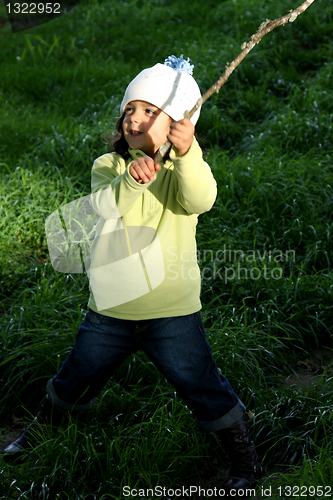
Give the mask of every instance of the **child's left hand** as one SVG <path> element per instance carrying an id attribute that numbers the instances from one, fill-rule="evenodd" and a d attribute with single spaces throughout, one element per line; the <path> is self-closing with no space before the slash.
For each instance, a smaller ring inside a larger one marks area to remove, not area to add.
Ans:
<path id="1" fill-rule="evenodd" d="M 170 142 L 178 149 L 179 156 L 183 156 L 187 153 L 191 146 L 193 139 L 195 128 L 191 121 L 187 117 L 178 121 L 173 121 L 170 126 L 170 132 L 167 137 Z"/>

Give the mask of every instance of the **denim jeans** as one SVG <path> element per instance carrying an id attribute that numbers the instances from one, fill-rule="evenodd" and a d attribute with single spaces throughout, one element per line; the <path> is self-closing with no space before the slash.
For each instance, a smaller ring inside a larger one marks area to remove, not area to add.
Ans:
<path id="1" fill-rule="evenodd" d="M 174 387 L 186 404 L 192 411 L 201 427 L 208 430 L 218 430 L 229 427 L 243 418 L 244 407 L 234 392 L 228 380 L 219 373 L 208 342 L 199 312 L 184 316 L 135 321 L 111 318 L 89 310 L 78 331 L 75 345 L 57 374 L 48 382 L 47 389 L 48 396 L 57 407 L 69 410 L 83 410 L 88 408 L 93 400 L 112 376 L 116 368 L 130 355 L 141 349 L 145 352 L 154 364 Z"/>

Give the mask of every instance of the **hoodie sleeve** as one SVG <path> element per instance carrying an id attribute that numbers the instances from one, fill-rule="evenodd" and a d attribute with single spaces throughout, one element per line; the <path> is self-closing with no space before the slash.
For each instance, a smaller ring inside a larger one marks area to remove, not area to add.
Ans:
<path id="1" fill-rule="evenodd" d="M 109 219 L 122 217 L 130 210 L 137 199 L 146 189 L 147 185 L 137 183 L 134 178 L 130 175 L 129 170 L 131 162 L 126 166 L 126 162 L 120 155 L 113 153 L 108 153 L 96 159 L 92 167 L 91 186 L 91 195 L 90 202 L 95 211 L 106 220 Z"/>
<path id="2" fill-rule="evenodd" d="M 201 149 L 194 137 L 194 139 L 189 151 L 183 157 L 178 157 L 174 149 L 171 150 L 170 157 L 174 164 L 177 175 L 178 185 L 177 202 L 190 214 L 201 214 L 211 209 L 215 201 L 217 194 L 217 185 L 209 166 L 203 159 Z"/>

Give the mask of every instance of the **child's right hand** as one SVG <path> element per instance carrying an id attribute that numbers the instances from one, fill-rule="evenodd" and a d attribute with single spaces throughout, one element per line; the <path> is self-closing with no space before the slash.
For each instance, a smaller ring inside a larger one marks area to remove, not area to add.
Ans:
<path id="1" fill-rule="evenodd" d="M 157 163 L 155 164 L 153 159 L 147 155 L 143 157 L 139 158 L 132 163 L 129 169 L 129 172 L 134 179 L 140 184 L 144 183 L 148 183 L 154 179 L 155 173 L 161 170 L 161 166 Z"/>

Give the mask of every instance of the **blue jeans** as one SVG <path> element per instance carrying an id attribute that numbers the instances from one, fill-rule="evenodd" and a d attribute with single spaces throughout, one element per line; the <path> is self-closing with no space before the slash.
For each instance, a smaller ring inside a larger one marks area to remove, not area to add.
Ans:
<path id="1" fill-rule="evenodd" d="M 215 431 L 229 427 L 243 418 L 244 407 L 236 395 L 227 379 L 219 373 L 206 337 L 205 332 L 199 312 L 184 316 L 135 321 L 111 318 L 89 310 L 78 331 L 75 345 L 57 374 L 47 384 L 47 394 L 54 404 L 60 408 L 70 410 L 83 410 L 88 408 L 93 400 L 112 376 L 116 368 L 130 355 L 142 349 L 165 377 L 174 387 L 194 414 L 200 426 L 205 429 Z"/>

